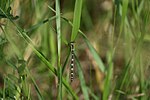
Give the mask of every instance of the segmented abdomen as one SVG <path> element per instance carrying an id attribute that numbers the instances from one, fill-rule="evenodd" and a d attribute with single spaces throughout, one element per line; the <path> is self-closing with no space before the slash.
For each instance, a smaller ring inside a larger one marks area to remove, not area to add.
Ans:
<path id="1" fill-rule="evenodd" d="M 70 77 L 71 83 L 73 81 L 74 77 L 74 43 L 72 42 L 70 43 L 71 49 L 71 58 L 70 71 Z"/>

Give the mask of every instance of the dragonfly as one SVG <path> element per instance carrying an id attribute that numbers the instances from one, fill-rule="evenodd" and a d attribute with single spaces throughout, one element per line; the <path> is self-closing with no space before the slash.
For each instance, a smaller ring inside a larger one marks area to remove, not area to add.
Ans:
<path id="1" fill-rule="evenodd" d="M 74 51 L 75 49 L 74 42 L 70 42 L 70 44 L 71 56 L 70 69 L 70 81 L 72 82 L 74 78 L 74 70 L 75 60 L 74 62 L 75 58 L 75 54 Z"/>

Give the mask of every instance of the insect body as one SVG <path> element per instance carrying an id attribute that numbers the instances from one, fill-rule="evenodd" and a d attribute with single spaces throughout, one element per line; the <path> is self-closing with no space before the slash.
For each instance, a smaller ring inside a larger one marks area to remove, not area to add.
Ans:
<path id="1" fill-rule="evenodd" d="M 70 70 L 70 77 L 71 83 L 73 81 L 74 77 L 74 55 L 75 57 L 74 52 L 74 42 L 72 42 L 70 43 L 71 53 L 71 57 Z"/>

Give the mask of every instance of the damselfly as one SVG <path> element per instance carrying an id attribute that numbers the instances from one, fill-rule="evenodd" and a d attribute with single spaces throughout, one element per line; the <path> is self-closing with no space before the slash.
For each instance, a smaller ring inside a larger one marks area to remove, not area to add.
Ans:
<path id="1" fill-rule="evenodd" d="M 71 53 L 71 57 L 70 70 L 70 81 L 72 82 L 74 78 L 74 65 L 75 63 L 74 62 L 75 58 L 74 60 L 75 56 L 75 52 L 74 54 L 75 47 L 74 46 L 74 42 L 70 42 L 70 47 Z"/>

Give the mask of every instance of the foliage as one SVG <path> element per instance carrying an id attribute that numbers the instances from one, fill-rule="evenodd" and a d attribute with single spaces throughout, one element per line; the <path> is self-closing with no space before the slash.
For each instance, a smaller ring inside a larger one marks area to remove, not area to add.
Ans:
<path id="1" fill-rule="evenodd" d="M 49 99 L 70 100 L 74 99 L 87 100 L 118 100 L 122 99 L 129 100 L 127 99 L 136 100 L 134 99 L 142 100 L 146 100 L 150 99 L 149 91 L 150 81 L 149 73 L 150 69 L 150 57 L 149 53 L 150 47 L 150 36 L 149 32 L 150 20 L 150 0 L 100 0 L 77 0 L 73 1 L 69 0 L 36 0 L 32 1 L 28 0 L 23 1 L 17 0 L 0 0 L 0 98 L 7 100 L 21 99 L 26 100 L 45 100 Z M 70 82 L 70 73 L 69 69 L 70 63 L 70 42 L 74 42 L 75 46 L 75 61 L 74 78 L 73 82 Z"/>

